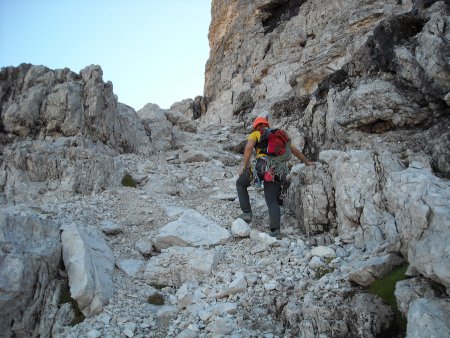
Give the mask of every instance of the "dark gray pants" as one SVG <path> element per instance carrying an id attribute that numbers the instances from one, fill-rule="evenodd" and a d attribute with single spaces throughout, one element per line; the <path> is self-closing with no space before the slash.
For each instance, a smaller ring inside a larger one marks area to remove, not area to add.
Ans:
<path id="1" fill-rule="evenodd" d="M 269 214 L 269 222 L 270 230 L 280 229 L 280 206 L 278 202 L 278 196 L 280 192 L 281 188 L 281 184 L 278 182 L 268 182 L 264 181 L 264 193 L 266 204 L 268 208 Z M 236 181 L 236 186 L 241 210 L 246 213 L 252 212 L 248 191 L 248 187 L 250 186 L 251 182 L 248 171 L 244 171 Z"/>

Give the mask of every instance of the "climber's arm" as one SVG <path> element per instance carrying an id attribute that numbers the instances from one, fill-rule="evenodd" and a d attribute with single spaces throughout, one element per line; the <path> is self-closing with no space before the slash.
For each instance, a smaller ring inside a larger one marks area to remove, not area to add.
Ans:
<path id="1" fill-rule="evenodd" d="M 291 151 L 294 156 L 295 156 L 304 163 L 308 166 L 314 164 L 314 162 L 308 160 L 304 154 L 297 148 L 295 146 L 291 145 Z"/>

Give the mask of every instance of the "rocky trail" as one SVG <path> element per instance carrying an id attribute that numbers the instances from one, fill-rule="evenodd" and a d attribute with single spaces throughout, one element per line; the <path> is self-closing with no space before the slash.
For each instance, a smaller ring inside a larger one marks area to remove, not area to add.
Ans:
<path id="1" fill-rule="evenodd" d="M 282 241 L 274 241 L 270 238 L 258 239 L 258 232 L 268 233 L 267 212 L 262 191 L 250 187 L 250 192 L 255 218 L 251 226 L 252 236 L 235 237 L 210 249 L 221 253 L 221 258 L 211 274 L 199 280 L 187 281 L 181 289 L 170 285 L 159 289 L 142 278 L 144 262 L 159 254 L 154 251 L 146 258 L 138 250 L 135 243 L 152 242 L 162 227 L 178 218 L 182 209 L 192 209 L 231 232 L 231 226 L 240 212 L 235 190 L 235 182 L 240 156 L 220 149 L 218 139 L 226 146 L 238 139 L 245 140 L 245 134 L 231 134 L 226 127 L 212 134 L 205 132 L 194 134 L 184 133 L 183 148 L 142 158 L 135 155 L 123 155 L 123 162 L 127 163 L 132 177 L 154 176 L 157 187 L 149 192 L 139 188 L 125 187 L 110 190 L 85 198 L 71 201 L 60 207 L 62 212 L 81 223 L 100 232 L 105 221 L 117 225 L 118 230 L 105 237 L 115 256 L 116 264 L 113 275 L 113 297 L 101 314 L 88 318 L 74 327 L 68 326 L 61 329 L 60 336 L 79 337 L 114 337 L 118 336 L 139 337 L 195 337 L 219 335 L 266 337 L 283 336 L 285 324 L 281 316 L 290 295 L 309 283 L 313 271 L 307 267 L 311 256 L 307 239 L 302 235 L 297 221 L 285 207 L 282 212 Z M 207 160 L 198 162 L 193 158 L 191 163 L 180 163 L 178 155 L 190 147 L 199 148 Z M 148 299 L 155 295 L 161 295 L 164 299 L 164 305 L 153 305 Z M 220 160 L 221 156 L 227 160 L 235 165 L 225 166 Z M 168 187 L 167 182 L 168 178 L 176 178 L 176 183 Z M 331 288 L 343 288 L 338 282 Z M 334 260 L 332 266 L 340 260 Z"/>

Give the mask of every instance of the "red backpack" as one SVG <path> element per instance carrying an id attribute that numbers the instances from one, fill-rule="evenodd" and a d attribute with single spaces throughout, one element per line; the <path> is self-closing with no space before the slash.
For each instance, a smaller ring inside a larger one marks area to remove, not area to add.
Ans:
<path id="1" fill-rule="evenodd" d="M 284 131 L 280 129 L 266 129 L 265 133 L 261 138 L 262 143 L 267 140 L 266 154 L 270 156 L 280 156 L 285 154 L 286 150 L 286 145 L 290 140 L 288 134 Z"/>

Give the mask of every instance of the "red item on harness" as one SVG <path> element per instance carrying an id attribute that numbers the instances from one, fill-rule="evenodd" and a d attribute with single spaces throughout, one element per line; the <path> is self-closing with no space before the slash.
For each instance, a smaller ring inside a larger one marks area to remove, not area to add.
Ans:
<path id="1" fill-rule="evenodd" d="M 270 182 L 271 181 L 273 182 L 275 178 L 274 175 L 274 170 L 272 169 L 269 170 L 264 173 L 264 181 Z"/>

